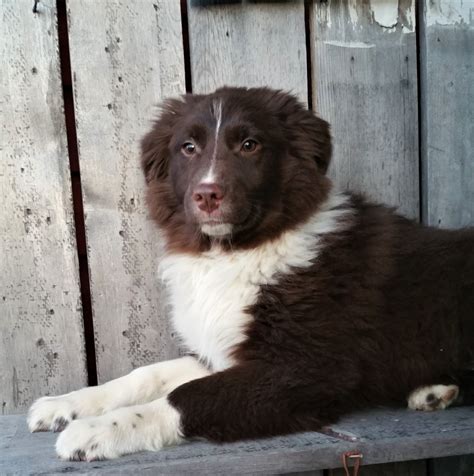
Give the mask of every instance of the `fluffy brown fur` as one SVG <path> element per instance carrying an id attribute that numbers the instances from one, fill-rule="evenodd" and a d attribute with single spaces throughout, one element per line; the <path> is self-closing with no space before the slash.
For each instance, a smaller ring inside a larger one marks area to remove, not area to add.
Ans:
<path id="1" fill-rule="evenodd" d="M 368 203 L 363 197 L 351 196 L 351 224 L 343 231 L 325 236 L 320 256 L 310 267 L 282 276 L 276 284 L 262 286 L 256 303 L 248 311 L 252 318 L 245 341 L 234 350 L 235 365 L 221 372 L 188 383 L 174 390 L 167 399 L 181 412 L 184 436 L 200 436 L 222 441 L 316 429 L 353 410 L 383 404 L 404 404 L 408 394 L 418 386 L 457 381 L 474 358 L 474 230 L 447 231 L 424 227 L 398 215 L 390 208 Z M 229 251 L 254 247 L 307 220 L 325 201 L 331 186 L 325 174 L 330 160 L 331 146 L 328 125 L 301 106 L 291 95 L 267 89 L 224 88 L 210 95 L 189 95 L 166 102 L 160 117 L 142 143 L 143 165 L 148 185 L 148 202 L 153 217 L 166 234 L 169 253 L 200 253 L 216 246 Z M 226 220 L 235 223 L 234 234 L 216 239 L 200 232 L 199 219 L 193 214 L 191 193 L 209 162 L 212 133 L 215 123 L 212 111 L 216 100 L 222 100 L 226 121 L 217 179 L 226 191 L 226 201 L 231 203 Z M 257 137 L 259 146 L 249 157 L 234 147 L 248 136 Z M 192 136 L 200 152 L 199 159 L 185 160 L 181 147 Z"/>

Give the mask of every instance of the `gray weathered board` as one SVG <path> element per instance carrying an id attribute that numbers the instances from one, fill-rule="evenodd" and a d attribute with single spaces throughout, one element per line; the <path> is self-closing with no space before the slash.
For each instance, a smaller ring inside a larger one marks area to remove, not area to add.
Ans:
<path id="1" fill-rule="evenodd" d="M 308 96 L 305 32 L 304 5 L 302 0 L 288 2 L 266 2 L 200 7 L 188 7 L 192 84 L 193 92 L 210 92 L 216 88 L 226 85 L 241 86 L 268 86 L 293 92 L 306 104 Z"/>
<path id="2" fill-rule="evenodd" d="M 165 313 L 164 299 L 157 272 L 162 245 L 159 233 L 147 217 L 144 199 L 144 181 L 139 165 L 139 141 L 151 123 L 155 106 L 162 98 L 184 92 L 184 63 L 182 45 L 180 6 L 176 1 L 75 0 L 68 2 L 69 35 L 79 153 L 89 261 L 98 374 L 99 383 L 120 376 L 138 366 L 176 356 L 176 344 Z"/>
<path id="3" fill-rule="evenodd" d="M 419 217 L 419 167 L 417 105 L 417 59 L 415 25 L 415 0 L 374 0 L 368 1 L 338 0 L 313 3 L 311 11 L 311 24 L 313 94 L 313 108 L 331 123 L 334 142 L 334 154 L 330 174 L 341 188 L 364 192 L 373 199 L 398 207 L 401 212 L 413 218 Z"/>
<path id="4" fill-rule="evenodd" d="M 325 434 L 310 432 L 255 441 L 247 441 L 219 445 L 197 441 L 153 453 L 147 452 L 123 457 L 117 460 L 87 463 L 67 462 L 58 460 L 54 453 L 54 442 L 57 436 L 50 433 L 28 434 L 23 416 L 6 416 L 0 418 L 0 475 L 51 475 L 69 472 L 77 474 L 163 474 L 215 475 L 238 474 L 283 474 L 341 467 L 343 452 L 356 451 L 362 454 L 363 475 L 417 476 L 424 473 L 416 471 L 425 467 L 424 463 L 410 462 L 403 465 L 393 465 L 392 469 L 404 469 L 397 473 L 389 469 L 376 472 L 367 465 L 404 460 L 436 458 L 454 454 L 466 454 L 474 452 L 474 406 L 431 413 L 403 410 L 384 410 L 355 414 L 326 429 Z M 464 467 L 473 472 L 472 461 Z"/>
<path id="5" fill-rule="evenodd" d="M 422 128 L 421 144 L 423 175 L 423 219 L 426 224 L 444 227 L 458 227 L 474 225 L 474 0 L 423 0 L 423 20 L 420 30 L 420 61 Z"/>
<path id="6" fill-rule="evenodd" d="M 423 211 L 422 218 L 424 223 L 435 226 L 456 228 L 474 225 L 474 0 L 422 0 L 421 5 L 421 22 L 419 30 L 420 44 L 419 58 L 420 62 L 421 160 L 422 179 L 421 186 Z M 451 459 L 432 464 L 430 475 L 445 476 L 457 474 L 474 474 L 474 456 Z"/>
<path id="7" fill-rule="evenodd" d="M 0 75 L 0 129 L 1 133 L 0 186 L 0 327 L 0 414 L 22 411 L 36 398 L 44 394 L 61 393 L 86 383 L 84 344 L 69 167 L 58 50 L 56 4 L 54 0 L 42 0 L 41 14 L 33 14 L 31 0 L 0 0 L 0 56 L 2 60 Z"/>

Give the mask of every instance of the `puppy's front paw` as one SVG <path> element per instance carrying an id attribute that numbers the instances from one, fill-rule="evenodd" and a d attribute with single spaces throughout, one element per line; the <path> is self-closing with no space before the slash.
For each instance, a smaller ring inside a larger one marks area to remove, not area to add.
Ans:
<path id="1" fill-rule="evenodd" d="M 105 416 L 81 419 L 73 422 L 60 434 L 56 443 L 56 451 L 59 457 L 66 460 L 79 461 L 89 461 L 115 458 L 125 453 L 120 451 L 120 440 L 124 438 L 124 433 L 123 423 L 115 420 L 111 420 Z"/>
<path id="2" fill-rule="evenodd" d="M 74 402 L 66 395 L 54 397 L 43 397 L 37 400 L 30 408 L 27 419 L 28 426 L 31 432 L 44 431 L 61 431 L 73 420 L 77 417 L 77 413 L 74 407 Z"/>
<path id="3" fill-rule="evenodd" d="M 166 445 L 179 443 L 182 439 L 179 434 L 179 413 L 163 398 L 148 404 L 126 407 L 115 410 L 101 416 L 73 421 L 59 436 L 56 445 L 56 450 L 59 457 L 63 459 L 77 461 L 89 461 L 115 458 L 127 454 L 147 450 L 157 450 Z"/>
<path id="4" fill-rule="evenodd" d="M 150 430 L 150 416 L 147 411 L 147 419 L 144 411 L 132 410 L 138 406 L 118 409 L 102 416 L 82 419 L 72 422 L 59 436 L 56 445 L 56 451 L 59 457 L 63 459 L 77 461 L 90 461 L 116 458 L 122 455 L 146 449 L 160 449 L 154 447 L 146 439 Z"/>

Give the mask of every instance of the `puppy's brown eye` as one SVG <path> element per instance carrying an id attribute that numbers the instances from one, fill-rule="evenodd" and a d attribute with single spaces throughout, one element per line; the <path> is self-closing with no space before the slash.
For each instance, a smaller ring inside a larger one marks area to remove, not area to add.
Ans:
<path id="1" fill-rule="evenodd" d="M 190 156 L 194 155 L 194 154 L 196 151 L 196 147 L 193 143 L 189 142 L 187 142 L 182 145 L 182 150 L 185 155 Z"/>
<path id="2" fill-rule="evenodd" d="M 241 149 L 242 151 L 247 153 L 254 152 L 257 148 L 259 144 L 255 141 L 250 139 L 246 139 L 242 144 Z"/>

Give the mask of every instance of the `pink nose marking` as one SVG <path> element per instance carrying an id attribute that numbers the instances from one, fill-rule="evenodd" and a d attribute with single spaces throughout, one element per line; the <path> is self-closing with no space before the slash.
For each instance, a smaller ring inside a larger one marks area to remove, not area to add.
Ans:
<path id="1" fill-rule="evenodd" d="M 221 202 L 224 196 L 224 193 L 221 187 L 214 183 L 200 183 L 196 188 L 192 196 L 193 200 L 197 203 L 198 208 L 203 211 L 210 213 L 219 208 Z"/>

